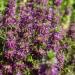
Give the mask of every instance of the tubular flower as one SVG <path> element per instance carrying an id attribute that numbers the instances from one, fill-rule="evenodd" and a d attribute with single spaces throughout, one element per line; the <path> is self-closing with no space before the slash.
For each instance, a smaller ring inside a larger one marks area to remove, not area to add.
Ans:
<path id="1" fill-rule="evenodd" d="M 6 10 L 6 15 L 12 16 L 12 18 L 15 14 L 16 10 L 16 0 L 8 0 L 8 4 Z"/>
<path id="2" fill-rule="evenodd" d="M 8 73 L 6 74 L 12 74 L 12 67 L 10 65 L 6 65 L 4 67 L 6 72 Z"/>
<path id="3" fill-rule="evenodd" d="M 21 75 L 23 74 L 19 71 L 15 74 L 17 75 Z"/>
<path id="4" fill-rule="evenodd" d="M 56 66 L 52 66 L 51 70 L 51 74 L 49 75 L 58 75 L 59 71 L 57 67 Z"/>
<path id="5" fill-rule="evenodd" d="M 59 5 L 61 4 L 63 0 L 54 0 L 54 4 L 57 6 L 61 6 Z"/>
<path id="6" fill-rule="evenodd" d="M 0 75 L 4 75 L 2 73 L 2 70 L 0 70 Z"/>
<path id="7" fill-rule="evenodd" d="M 15 25 L 16 23 L 15 15 L 16 11 L 16 0 L 8 0 L 8 4 L 6 10 L 5 15 L 3 19 L 3 22 L 5 26 L 10 25 Z"/>

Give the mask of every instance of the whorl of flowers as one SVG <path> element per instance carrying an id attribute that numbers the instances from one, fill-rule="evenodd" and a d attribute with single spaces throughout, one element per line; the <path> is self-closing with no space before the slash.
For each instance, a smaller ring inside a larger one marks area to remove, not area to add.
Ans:
<path id="1" fill-rule="evenodd" d="M 58 32 L 57 33 L 56 28 L 59 22 L 60 17 L 56 15 L 54 8 L 52 7 L 47 8 L 47 4 L 45 4 L 46 0 L 29 0 L 29 1 L 24 4 L 26 5 L 20 5 L 18 9 L 19 13 L 19 17 L 18 22 L 15 16 L 16 10 L 16 0 L 9 0 L 8 2 L 8 6 L 6 10 L 6 12 L 4 18 L 4 25 L 7 27 L 5 27 L 7 30 L 7 37 L 5 42 L 4 51 L 4 60 L 5 62 L 2 67 L 3 69 L 4 67 L 3 71 L 3 75 L 27 75 L 27 71 L 28 72 L 33 75 L 58 75 L 62 67 L 63 67 L 64 59 L 62 52 L 62 47 L 59 41 L 63 39 L 62 30 Z M 61 2 L 57 0 L 55 0 L 54 4 L 59 5 Z M 43 1 L 45 5 L 45 6 L 42 7 Z M 0 73 L 2 73 L 2 70 L 0 70 Z"/>
<path id="2" fill-rule="evenodd" d="M 57 6 L 61 6 L 59 5 L 61 4 L 63 0 L 54 0 L 54 4 Z"/>
<path id="3" fill-rule="evenodd" d="M 6 10 L 5 11 L 5 15 L 3 21 L 3 23 L 5 26 L 10 25 L 14 24 L 12 25 L 16 24 L 15 13 L 16 15 L 16 0 L 8 0 L 8 4 Z"/>

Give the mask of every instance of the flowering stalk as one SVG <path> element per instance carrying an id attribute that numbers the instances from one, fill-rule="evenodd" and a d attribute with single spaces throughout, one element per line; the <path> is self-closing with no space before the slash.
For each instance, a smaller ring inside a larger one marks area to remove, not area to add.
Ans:
<path id="1" fill-rule="evenodd" d="M 53 40 L 51 45 L 53 50 L 55 51 L 56 54 L 56 60 L 58 61 L 54 65 L 52 65 L 52 67 L 51 67 L 51 72 L 50 75 L 58 75 L 62 67 L 63 67 L 63 64 L 64 64 L 64 57 L 63 57 L 63 54 L 61 50 L 61 46 L 59 42 L 60 42 L 60 40 L 62 40 L 63 38 L 62 32 L 63 30 L 60 31 L 56 31 L 56 27 L 58 27 L 57 25 L 60 24 L 60 17 L 59 17 L 59 12 L 58 11 L 59 11 L 59 9 L 58 6 L 60 6 L 61 3 L 62 1 L 62 0 L 55 0 L 53 5 L 56 6 L 57 8 L 54 7 L 53 11 L 54 11 L 54 15 L 52 20 L 52 25 L 56 25 L 53 27 L 54 28 L 54 31 L 52 35 L 53 36 Z M 57 15 L 56 15 L 56 12 L 57 12 Z M 62 62 L 61 64 L 60 62 Z M 60 55 L 60 57 L 59 56 Z M 62 57 L 60 58 L 60 57 Z M 60 64 L 58 65 L 58 64 Z M 62 28 L 61 28 L 62 29 Z M 61 53 L 60 53 L 61 52 Z M 61 66 L 62 65 L 62 66 Z M 59 69 L 59 70 L 58 70 Z"/>
<path id="2" fill-rule="evenodd" d="M 54 4 L 57 6 L 60 6 L 63 0 L 54 0 Z"/>
<path id="3" fill-rule="evenodd" d="M 27 68 L 29 72 L 30 69 L 33 75 L 37 73 L 37 75 L 53 75 L 58 75 L 62 67 L 64 62 L 64 58 L 62 52 L 62 48 L 60 43 L 60 39 L 61 40 L 63 39 L 62 30 L 58 31 L 55 31 L 59 23 L 60 25 L 60 21 L 59 12 L 57 12 L 58 8 L 59 5 L 60 7 L 61 1 L 57 0 L 55 0 L 51 6 L 52 7 L 48 7 L 47 4 L 46 0 L 30 0 L 26 2 L 25 1 L 25 5 L 20 3 L 21 4 L 18 10 L 19 10 L 19 16 L 18 23 L 15 21 L 17 21 L 15 17 L 16 7 L 16 0 L 10 0 L 8 3 L 8 8 L 5 10 L 7 11 L 4 17 L 4 21 L 5 21 L 4 25 L 6 25 L 7 31 L 7 38 L 5 43 L 4 54 L 5 59 L 6 57 L 6 62 L 7 62 L 5 66 L 4 65 L 5 70 L 3 71 L 6 71 L 5 74 L 13 74 L 20 75 L 24 74 L 24 70 L 25 72 L 26 74 L 26 71 L 25 71 Z M 10 25 L 11 27 L 14 23 L 16 26 L 15 30 L 13 27 L 11 29 Z M 42 7 L 38 7 L 41 6 L 41 5 L 43 4 L 43 6 Z M 49 73 L 47 74 L 47 71 L 49 71 Z M 55 7 L 56 5 L 56 9 Z M 59 72 L 58 70 L 59 68 Z M 59 14 L 56 14 L 57 13 Z M 38 67 L 35 67 L 36 66 Z"/>
<path id="4" fill-rule="evenodd" d="M 16 12 L 16 0 L 8 0 L 8 3 L 5 14 L 3 21 L 3 22 L 5 26 L 9 25 L 13 25 L 16 24 L 15 14 Z"/>

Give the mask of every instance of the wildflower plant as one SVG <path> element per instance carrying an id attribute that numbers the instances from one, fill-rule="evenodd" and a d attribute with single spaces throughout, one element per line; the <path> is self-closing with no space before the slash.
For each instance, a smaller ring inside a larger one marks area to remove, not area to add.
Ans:
<path id="1" fill-rule="evenodd" d="M 66 26 L 67 24 L 67 27 L 70 22 L 71 13 L 69 11 L 68 13 L 70 14 L 65 14 L 66 11 L 62 11 L 60 10 L 64 8 L 61 5 L 65 6 L 64 0 L 21 0 L 8 0 L 7 5 L 4 12 L 3 15 L 4 15 L 0 24 L 0 38 L 4 40 L 3 47 L 2 60 L 3 60 L 0 64 L 0 71 L 1 75 L 59 75 L 64 66 L 64 54 L 63 52 L 64 48 L 62 42 L 63 39 L 65 35 L 65 27 L 63 21 L 65 19 L 63 16 L 64 14 L 67 18 Z M 4 9 L 4 7 L 1 7 L 1 11 L 3 11 Z M 71 5 L 72 7 L 72 1 L 68 6 Z M 68 9 L 70 7 L 67 7 L 67 11 Z M 5 32 L 3 30 L 4 28 Z"/>

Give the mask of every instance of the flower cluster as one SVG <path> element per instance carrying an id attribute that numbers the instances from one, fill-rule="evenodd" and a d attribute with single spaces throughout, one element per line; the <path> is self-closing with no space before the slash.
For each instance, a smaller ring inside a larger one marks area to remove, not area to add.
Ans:
<path id="1" fill-rule="evenodd" d="M 54 4 L 57 6 L 59 6 L 62 2 L 62 0 L 54 0 Z"/>
<path id="2" fill-rule="evenodd" d="M 2 67 L 3 68 L 4 68 L 2 73 L 2 70 L 0 70 L 1 75 L 3 72 L 3 75 L 58 75 L 62 67 L 63 67 L 64 59 L 62 51 L 62 47 L 60 43 L 61 40 L 63 39 L 62 30 L 58 32 L 57 33 L 56 28 L 59 22 L 59 19 L 60 17 L 56 15 L 55 11 L 53 7 L 54 6 L 50 7 L 47 6 L 48 0 L 29 0 L 24 4 L 19 3 L 19 6 L 16 7 L 16 0 L 9 0 L 8 3 L 8 7 L 7 7 L 3 21 L 4 21 L 4 24 L 3 24 L 7 30 L 6 34 L 7 36 L 4 47 L 4 56 L 3 58 L 5 62 Z M 56 5 L 60 5 L 61 4 L 61 0 L 55 0 L 55 2 L 52 2 Z M 16 8 L 18 11 L 19 16 L 18 17 L 19 19 L 17 20 L 16 16 L 15 18 L 16 12 Z"/>

